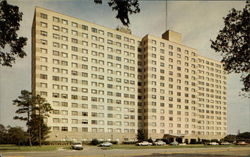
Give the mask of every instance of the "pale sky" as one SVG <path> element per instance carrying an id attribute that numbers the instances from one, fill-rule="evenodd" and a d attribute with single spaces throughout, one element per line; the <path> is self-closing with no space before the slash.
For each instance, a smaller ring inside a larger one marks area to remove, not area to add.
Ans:
<path id="1" fill-rule="evenodd" d="M 106 3 L 106 0 L 103 0 L 103 5 L 98 5 L 93 2 L 95 0 L 20 0 L 8 0 L 9 3 L 19 6 L 24 15 L 19 34 L 28 38 L 28 45 L 24 48 L 28 56 L 23 59 L 18 59 L 12 68 L 0 67 L 0 124 L 15 126 L 18 125 L 24 126 L 24 124 L 19 121 L 13 120 L 16 108 L 12 104 L 12 100 L 16 99 L 20 94 L 20 91 L 24 89 L 31 90 L 31 26 L 33 18 L 35 6 L 39 6 L 45 8 L 101 25 L 111 28 L 115 28 L 121 24 L 119 20 L 115 19 L 115 12 L 112 12 Z M 220 55 L 214 52 L 210 47 L 210 39 L 215 39 L 219 31 L 223 26 L 223 20 L 222 18 L 226 16 L 231 8 L 242 9 L 246 1 L 168 1 L 168 14 L 167 23 L 168 29 L 176 31 L 182 34 L 182 42 L 188 46 L 197 49 L 200 55 L 219 60 L 221 59 Z M 130 16 L 131 25 L 130 26 L 133 34 L 140 37 L 150 34 L 160 37 L 162 33 L 166 31 L 166 1 L 145 1 L 140 1 L 141 12 L 138 14 Z M 230 74 L 228 78 L 228 133 L 237 133 L 239 129 L 241 132 L 250 131 L 250 99 L 239 96 L 240 90 L 242 86 L 239 75 Z"/>

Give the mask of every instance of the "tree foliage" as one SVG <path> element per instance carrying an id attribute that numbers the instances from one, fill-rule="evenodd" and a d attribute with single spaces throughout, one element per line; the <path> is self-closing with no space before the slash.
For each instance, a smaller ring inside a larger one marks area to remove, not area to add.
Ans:
<path id="1" fill-rule="evenodd" d="M 10 144 L 23 145 L 25 145 L 27 143 L 28 135 L 21 127 L 10 127 L 9 125 L 8 130 L 8 140 Z"/>
<path id="2" fill-rule="evenodd" d="M 250 132 L 246 132 L 242 133 L 239 133 L 237 136 L 237 140 L 250 140 Z"/>
<path id="3" fill-rule="evenodd" d="M 15 6 L 8 4 L 6 0 L 1 0 L 0 3 L 0 54 L 0 65 L 5 66 L 10 66 L 10 68 L 15 61 L 17 57 L 23 58 L 26 54 L 23 49 L 23 48 L 26 44 L 27 38 L 23 37 L 18 37 L 17 31 L 19 30 L 20 24 L 19 24 L 22 19 L 22 14 L 17 6 Z"/>
<path id="4" fill-rule="evenodd" d="M 13 118 L 16 120 L 26 121 L 26 125 L 28 128 L 29 140 L 29 144 L 32 145 L 31 137 L 31 133 L 29 129 L 30 127 L 29 122 L 30 124 L 31 117 L 33 110 L 32 97 L 32 93 L 26 90 L 23 90 L 22 89 L 21 94 L 17 99 L 13 100 L 13 105 L 15 105 L 19 108 L 16 110 L 16 114 L 18 114 Z"/>
<path id="5" fill-rule="evenodd" d="M 37 145 L 37 144 L 41 145 L 49 136 L 48 135 L 50 131 L 49 132 L 49 127 L 44 123 L 44 119 L 40 116 L 35 114 L 33 114 L 30 122 L 29 123 L 30 126 L 33 126 L 28 129 L 28 132 L 31 132 L 31 139 L 32 143 Z"/>
<path id="6" fill-rule="evenodd" d="M 0 124 L 0 144 L 6 144 L 7 140 L 8 142 L 7 137 L 7 131 L 4 125 Z"/>
<path id="7" fill-rule="evenodd" d="M 140 12 L 139 4 L 138 0 L 109 0 L 108 3 L 108 4 L 112 9 L 113 11 L 117 11 L 117 13 L 116 18 L 121 20 L 119 21 L 121 21 L 123 25 L 128 26 L 130 24 L 129 15 L 130 14 L 135 14 Z M 94 2 L 98 4 L 102 4 L 102 0 L 94 0 Z"/>
<path id="8" fill-rule="evenodd" d="M 212 41 L 211 48 L 212 48 L 217 52 L 221 52 L 222 58 L 223 56 L 222 62 L 224 65 L 224 69 L 230 73 L 234 72 L 237 73 L 241 73 L 241 81 L 243 82 L 244 88 L 243 87 L 242 91 L 249 92 L 250 90 L 250 4 L 249 0 L 246 4 L 246 5 L 242 11 L 241 10 L 231 9 L 229 13 L 224 19 L 224 23 L 225 25 L 223 29 L 219 31 L 219 33 L 215 41 L 210 40 Z"/>
<path id="9" fill-rule="evenodd" d="M 147 140 L 146 139 L 146 137 L 143 129 L 138 129 L 137 134 L 137 139 L 139 142 Z"/>
<path id="10" fill-rule="evenodd" d="M 11 144 L 22 145 L 26 145 L 28 141 L 28 134 L 20 127 L 14 127 L 8 126 L 6 129 L 4 125 L 0 124 L 0 144 Z"/>
<path id="11" fill-rule="evenodd" d="M 29 135 L 29 141 L 30 145 L 33 143 L 41 145 L 41 143 L 47 139 L 48 137 L 49 129 L 44 122 L 44 119 L 49 116 L 49 112 L 53 110 L 52 109 L 49 103 L 47 103 L 45 98 L 43 98 L 39 95 L 33 96 L 32 93 L 26 90 L 21 90 L 21 94 L 18 98 L 18 99 L 13 100 L 13 105 L 15 105 L 19 108 L 16 111 L 17 116 L 14 117 L 14 119 L 25 121 L 26 121 L 26 126 L 28 127 L 27 131 Z"/>
<path id="12" fill-rule="evenodd" d="M 225 136 L 222 140 L 222 141 L 226 141 L 232 143 L 235 141 L 236 141 L 236 135 L 229 135 Z"/>
<path id="13" fill-rule="evenodd" d="M 35 96 L 33 98 L 34 107 L 33 110 L 35 114 L 32 115 L 32 121 L 30 126 L 33 126 L 33 132 L 30 132 L 35 134 L 32 134 L 36 137 L 38 137 L 38 142 L 41 147 L 42 142 L 45 141 L 46 138 L 48 138 L 48 136 L 46 136 L 49 132 L 49 128 L 45 125 L 44 120 L 44 118 L 48 117 L 50 115 L 48 114 L 51 110 L 52 112 L 52 109 L 49 103 L 47 103 L 45 98 L 43 98 L 39 95 Z M 38 134 L 35 133 L 37 133 L 36 130 L 38 131 Z"/>

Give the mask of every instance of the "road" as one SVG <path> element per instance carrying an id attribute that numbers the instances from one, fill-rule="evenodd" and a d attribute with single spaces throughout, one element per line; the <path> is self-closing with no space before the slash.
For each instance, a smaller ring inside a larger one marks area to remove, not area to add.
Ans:
<path id="1" fill-rule="evenodd" d="M 51 151 L 43 152 L 45 151 L 37 152 L 2 152 L 2 157 L 250 157 L 250 147 L 236 147 L 214 148 L 184 148 L 162 149 L 125 149 L 110 149 L 106 150 L 101 148 L 95 147 L 85 147 L 84 150 L 79 151 L 69 150 L 61 150 Z"/>

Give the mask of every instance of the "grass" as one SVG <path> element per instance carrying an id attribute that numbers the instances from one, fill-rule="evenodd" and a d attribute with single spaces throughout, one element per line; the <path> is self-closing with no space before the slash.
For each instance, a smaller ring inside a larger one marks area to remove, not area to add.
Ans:
<path id="1" fill-rule="evenodd" d="M 164 146 L 144 146 L 128 145 L 122 144 L 120 145 L 113 145 L 113 146 L 109 148 L 112 149 L 163 149 L 180 148 L 205 148 L 222 147 L 241 147 L 243 146 L 233 145 L 214 145 L 216 146 L 208 145 L 197 144 L 193 145 L 177 146 L 168 146 L 170 145 Z M 246 145 L 245 147 L 249 147 L 250 145 Z"/>
<path id="2" fill-rule="evenodd" d="M 50 151 L 57 150 L 57 149 L 66 147 L 68 146 L 54 145 L 44 145 L 40 147 L 41 146 L 24 146 L 8 145 L 0 145 L 0 151 Z"/>
<path id="3" fill-rule="evenodd" d="M 119 145 L 114 145 L 110 147 L 101 147 L 99 148 L 107 150 L 112 149 L 163 149 L 182 148 L 206 148 L 223 147 L 250 147 L 250 145 L 243 146 L 235 145 L 216 145 L 216 146 L 197 144 L 193 145 L 177 146 L 138 146 L 130 144 L 117 144 Z M 11 152 L 20 151 L 28 151 L 26 152 L 33 151 L 53 151 L 61 148 L 69 150 L 70 149 L 71 149 L 69 145 L 44 145 L 40 147 L 38 146 L 31 146 L 33 147 L 28 146 L 24 146 L 8 145 L 0 145 L 0 152 L 7 151 Z M 86 147 L 95 147 L 97 146 L 90 146 L 90 145 Z M 83 146 L 85 147 L 87 146 Z"/>

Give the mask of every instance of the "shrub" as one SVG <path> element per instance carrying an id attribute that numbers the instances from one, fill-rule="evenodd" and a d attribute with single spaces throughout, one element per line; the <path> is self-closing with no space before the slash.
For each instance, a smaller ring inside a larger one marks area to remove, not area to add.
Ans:
<path id="1" fill-rule="evenodd" d="M 153 141 L 151 137 L 150 139 L 149 137 L 148 142 L 153 143 Z"/>
<path id="2" fill-rule="evenodd" d="M 124 141 L 123 144 L 136 144 L 138 142 L 136 141 Z"/>
<path id="3" fill-rule="evenodd" d="M 98 145 L 100 143 L 97 139 L 93 139 L 91 142 L 91 145 Z"/>
<path id="4" fill-rule="evenodd" d="M 208 145 L 210 142 L 210 140 L 202 139 L 202 143 L 206 145 Z"/>
<path id="5" fill-rule="evenodd" d="M 167 144 L 170 144 L 171 143 L 169 139 L 163 139 L 161 140 Z"/>
<path id="6" fill-rule="evenodd" d="M 216 139 L 212 139 L 211 142 L 215 142 L 219 143 L 220 142 Z"/>
<path id="7" fill-rule="evenodd" d="M 185 139 L 184 143 L 189 144 L 188 141 L 188 139 Z"/>
<path id="8" fill-rule="evenodd" d="M 110 143 L 114 144 L 118 144 L 118 141 L 110 141 Z"/>
<path id="9" fill-rule="evenodd" d="M 190 144 L 196 144 L 196 139 L 191 139 L 190 142 Z"/>

